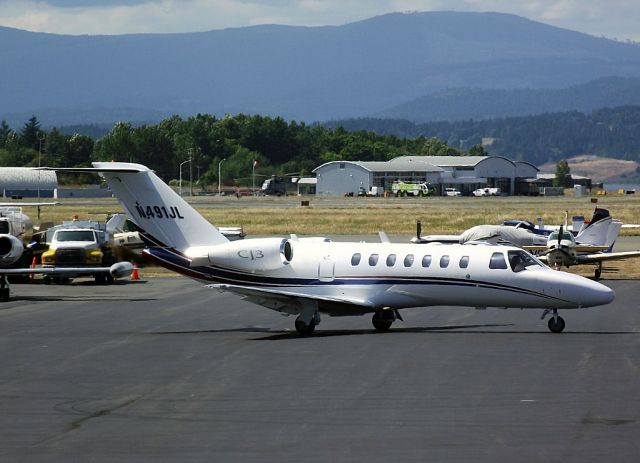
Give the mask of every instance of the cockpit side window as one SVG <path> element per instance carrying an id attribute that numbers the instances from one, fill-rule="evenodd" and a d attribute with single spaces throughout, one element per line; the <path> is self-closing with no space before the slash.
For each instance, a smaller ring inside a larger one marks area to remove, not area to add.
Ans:
<path id="1" fill-rule="evenodd" d="M 361 260 L 361 254 L 359 253 L 354 253 L 352 256 L 351 261 L 351 265 L 353 266 L 358 266 Z"/>
<path id="2" fill-rule="evenodd" d="M 522 271 L 531 266 L 542 266 L 542 264 L 530 254 L 524 251 L 508 251 L 508 258 L 510 266 L 513 271 L 517 273 Z"/>
<path id="3" fill-rule="evenodd" d="M 489 267 L 491 269 L 507 269 L 507 264 L 505 260 L 504 255 L 502 252 L 497 252 L 493 253 L 490 260 Z"/>

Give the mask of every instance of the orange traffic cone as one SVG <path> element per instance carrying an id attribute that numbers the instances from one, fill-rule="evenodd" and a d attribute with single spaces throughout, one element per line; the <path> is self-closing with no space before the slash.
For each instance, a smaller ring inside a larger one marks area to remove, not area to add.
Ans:
<path id="1" fill-rule="evenodd" d="M 131 281 L 140 280 L 139 272 L 138 267 L 135 261 L 133 263 L 133 269 L 130 278 Z"/>
<path id="2" fill-rule="evenodd" d="M 32 262 L 30 268 L 34 269 L 35 268 L 37 264 L 37 260 L 35 256 L 34 256 L 32 260 Z M 29 275 L 29 279 L 31 282 L 34 278 L 34 274 L 32 273 L 30 274 Z"/>

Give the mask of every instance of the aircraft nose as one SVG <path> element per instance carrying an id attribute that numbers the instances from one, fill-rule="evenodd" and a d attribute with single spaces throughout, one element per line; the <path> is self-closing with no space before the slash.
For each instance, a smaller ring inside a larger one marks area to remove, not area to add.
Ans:
<path id="1" fill-rule="evenodd" d="M 614 291 L 608 287 L 600 283 L 586 279 L 586 281 L 580 295 L 581 305 L 584 307 L 604 305 L 611 303 L 615 297 Z"/>

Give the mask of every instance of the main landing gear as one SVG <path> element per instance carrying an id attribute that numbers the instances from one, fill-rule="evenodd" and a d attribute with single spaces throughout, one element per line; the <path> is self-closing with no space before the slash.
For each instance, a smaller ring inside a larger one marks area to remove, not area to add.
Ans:
<path id="1" fill-rule="evenodd" d="M 7 275 L 0 275 L 0 300 L 1 302 L 5 302 L 9 301 L 10 297 L 10 287 Z"/>
<path id="2" fill-rule="evenodd" d="M 600 279 L 601 274 L 602 270 L 602 262 L 599 262 L 598 264 L 598 268 L 595 269 L 594 276 L 596 280 Z"/>
<path id="3" fill-rule="evenodd" d="M 301 336 L 308 336 L 312 335 L 316 327 L 320 322 L 320 315 L 318 310 L 317 303 L 307 302 L 296 319 L 295 324 L 296 329 Z"/>
<path id="4" fill-rule="evenodd" d="M 548 327 L 551 332 L 555 333 L 559 333 L 563 331 L 565 327 L 565 322 L 563 318 L 558 315 L 558 309 L 546 309 L 543 313 L 541 318 L 542 320 L 550 313 L 554 314 L 551 317 L 548 322 Z"/>
<path id="5" fill-rule="evenodd" d="M 384 332 L 388 331 L 395 320 L 398 319 L 403 320 L 397 309 L 386 308 L 386 309 L 379 310 L 374 313 L 372 319 L 372 323 L 375 329 L 380 332 Z"/>

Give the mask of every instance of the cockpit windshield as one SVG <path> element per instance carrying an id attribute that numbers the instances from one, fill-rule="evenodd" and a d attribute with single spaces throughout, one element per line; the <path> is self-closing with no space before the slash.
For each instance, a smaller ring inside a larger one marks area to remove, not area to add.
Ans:
<path id="1" fill-rule="evenodd" d="M 575 242 L 575 239 L 571 233 L 567 231 L 563 231 L 562 235 L 561 240 L 565 240 L 573 242 Z M 558 241 L 559 235 L 559 231 L 553 231 L 549 236 L 548 241 L 551 242 Z"/>
<path id="2" fill-rule="evenodd" d="M 518 251 L 508 251 L 508 259 L 512 270 L 517 273 L 522 271 L 531 266 L 538 266 L 542 267 L 543 265 L 540 261 L 527 252 L 522 250 Z"/>

